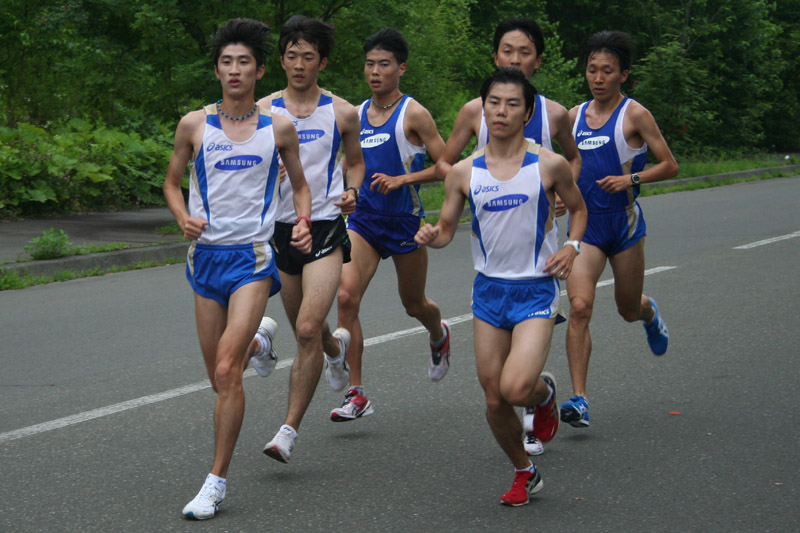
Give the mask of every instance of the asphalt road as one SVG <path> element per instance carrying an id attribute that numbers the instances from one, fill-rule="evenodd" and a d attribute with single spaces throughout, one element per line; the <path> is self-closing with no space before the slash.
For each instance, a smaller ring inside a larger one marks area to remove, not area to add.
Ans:
<path id="1" fill-rule="evenodd" d="M 511 484 L 513 469 L 494 441 L 483 416 L 483 397 L 475 375 L 469 302 L 472 275 L 468 227 L 461 227 L 451 247 L 431 251 L 427 292 L 453 321 L 452 368 L 445 380 L 435 385 L 427 379 L 426 337 L 403 312 L 396 294 L 393 267 L 383 264 L 366 295 L 362 316 L 368 343 L 364 365 L 367 390 L 376 414 L 348 424 L 330 424 L 326 415 L 344 397 L 321 383 L 304 422 L 290 464 L 284 466 L 260 453 L 285 416 L 289 369 L 295 348 L 278 298 L 268 304 L 268 313 L 278 319 L 279 370 L 270 378 L 246 377 L 247 413 L 228 479 L 228 495 L 217 518 L 207 522 L 186 521 L 179 512 L 198 490 L 211 464 L 213 394 L 206 382 L 194 329 L 192 296 L 179 265 L 0 292 L 0 474 L 0 531 L 605 531 L 800 531 L 800 427 L 797 359 L 800 321 L 794 307 L 800 296 L 800 179 L 777 179 L 642 199 L 648 227 L 646 293 L 655 297 L 671 332 L 669 353 L 659 359 L 650 354 L 641 325 L 624 323 L 615 313 L 611 284 L 600 287 L 592 327 L 594 347 L 589 386 L 592 427 L 581 430 L 564 425 L 538 461 L 545 487 L 528 507 L 505 508 L 498 498 Z M 557 327 L 548 367 L 558 377 L 560 401 L 570 395 L 563 326 Z M 742 250 L 737 247 L 777 237 L 783 238 Z"/>

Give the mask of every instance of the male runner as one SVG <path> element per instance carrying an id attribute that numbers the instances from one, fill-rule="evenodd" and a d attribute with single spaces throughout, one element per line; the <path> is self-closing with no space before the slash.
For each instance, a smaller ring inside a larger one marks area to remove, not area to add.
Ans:
<path id="1" fill-rule="evenodd" d="M 571 109 L 569 113 L 583 164 L 578 184 L 591 216 L 583 240 L 583 251 L 575 262 L 574 271 L 567 284 L 571 312 L 565 340 L 574 395 L 561 405 L 561 419 L 575 427 L 588 427 L 590 423 L 586 387 L 591 341 L 589 329 L 597 283 L 608 259 L 613 269 L 615 297 L 618 313 L 628 322 L 641 320 L 647 333 L 648 344 L 655 355 L 662 355 L 667 351 L 668 331 L 653 299 L 643 294 L 645 225 L 640 206 L 636 201 L 641 183 L 664 180 L 677 175 L 678 166 L 651 113 L 639 103 L 622 95 L 620 89 L 629 74 L 633 44 L 629 35 L 618 31 L 604 31 L 591 36 L 587 45 L 585 74 L 593 99 Z M 643 171 L 649 146 L 659 163 Z"/>
<path id="2" fill-rule="evenodd" d="M 282 29 L 278 45 L 281 56 L 281 64 L 287 76 L 287 87 L 259 101 L 259 105 L 270 108 L 273 114 L 287 116 L 296 126 L 300 143 L 300 158 L 312 195 L 311 223 L 313 242 L 311 253 L 305 254 L 292 247 L 291 238 L 295 217 L 292 201 L 292 186 L 287 180 L 282 183 L 273 244 L 282 283 L 281 299 L 298 342 L 298 354 L 292 367 L 287 415 L 278 433 L 264 448 L 264 454 L 284 463 L 289 460 L 300 424 L 315 391 L 323 366 L 322 326 L 338 289 L 343 261 L 349 261 L 350 245 L 342 213 L 353 213 L 364 171 L 359 135 L 359 119 L 356 109 L 346 101 L 319 87 L 318 76 L 325 69 L 334 41 L 334 28 L 320 21 L 299 15 L 289 19 Z M 336 341 L 333 350 L 343 352 L 333 359 L 326 355 L 328 382 L 337 391 L 347 386 L 348 376 L 344 353 L 351 334 L 341 327 L 332 334 Z M 348 163 L 348 188 L 344 187 L 341 161 L 343 151 Z M 268 328 L 269 318 L 261 325 Z"/>
<path id="3" fill-rule="evenodd" d="M 529 496 L 542 488 L 541 475 L 526 454 L 521 438 L 524 430 L 513 406 L 534 406 L 535 413 L 533 433 L 545 443 L 554 437 L 558 427 L 555 378 L 543 370 L 550 346 L 560 298 L 559 280 L 568 278 L 577 252 L 578 242 L 569 242 L 559 251 L 554 206 L 557 192 L 569 210 L 573 237 L 581 238 L 586 222 L 586 209 L 565 158 L 525 138 L 523 128 L 533 112 L 536 91 L 522 72 L 511 68 L 499 68 L 483 85 L 481 92 L 490 140 L 485 147 L 453 167 L 445 182 L 445 201 L 436 227 L 426 224 L 415 237 L 418 243 L 439 248 L 448 244 L 453 238 L 464 203 L 468 199 L 472 214 L 472 256 L 477 275 L 472 289 L 474 338 L 477 373 L 485 393 L 487 420 L 494 436 L 516 469 L 512 488 L 501 497 L 501 504 L 513 506 L 528 504 Z"/>
<path id="4" fill-rule="evenodd" d="M 493 40 L 494 62 L 497 67 L 513 67 L 521 70 L 529 80 L 540 67 L 545 47 L 543 32 L 538 24 L 531 18 L 510 18 L 497 25 Z M 575 178 L 580 174 L 581 160 L 574 140 L 571 135 L 571 129 L 566 108 L 554 101 L 537 94 L 533 115 L 525 126 L 524 133 L 527 138 L 553 151 L 553 139 L 557 143 L 562 153 L 569 163 Z M 443 155 L 437 163 L 437 175 L 445 176 L 453 163 L 457 161 L 463 151 L 473 136 L 476 138 L 476 151 L 485 146 L 488 141 L 488 131 L 480 98 L 475 98 L 463 106 L 457 117 Z"/>
<path id="5" fill-rule="evenodd" d="M 510 67 L 520 69 L 529 80 L 540 67 L 545 47 L 543 32 L 538 24 L 531 18 L 510 18 L 498 24 L 493 39 L 494 62 L 497 67 Z M 554 139 L 570 165 L 573 176 L 577 181 L 581 166 L 581 159 L 572 135 L 567 110 L 562 105 L 537 93 L 533 114 L 524 127 L 525 137 L 552 151 Z M 463 106 L 457 117 L 451 134 L 447 141 L 444 154 L 437 164 L 437 174 L 442 177 L 447 175 L 452 164 L 458 159 L 472 137 L 476 137 L 476 151 L 485 146 L 488 140 L 488 131 L 481 98 L 475 98 Z M 534 412 L 530 409 L 525 413 L 524 422 L 526 433 L 524 438 L 526 452 L 530 455 L 541 455 L 544 450 L 542 442 L 534 436 L 532 429 Z M 556 196 L 556 216 L 562 216 L 566 210 L 563 205 Z"/>
<path id="6" fill-rule="evenodd" d="M 186 275 L 193 289 L 198 336 L 208 375 L 217 397 L 214 413 L 215 435 L 215 453 L 212 467 L 198 495 L 183 508 L 183 515 L 199 519 L 212 518 L 226 493 L 226 475 L 244 415 L 242 376 L 252 349 L 252 342 L 270 295 L 278 291 L 280 284 L 269 240 L 272 235 L 277 206 L 278 174 L 278 152 L 289 173 L 299 222 L 292 229 L 293 246 L 307 253 L 311 247 L 308 219 L 311 208 L 310 193 L 301 168 L 296 130 L 288 119 L 271 115 L 270 111 L 255 105 L 254 94 L 256 81 L 263 76 L 268 26 L 252 19 L 235 19 L 220 27 L 213 39 L 214 71 L 222 86 L 222 100 L 182 117 L 176 131 L 174 147 L 164 185 L 165 198 L 186 238 L 192 241 L 188 252 Z M 192 162 L 188 211 L 185 205 L 180 183 L 187 165 Z"/>
<path id="7" fill-rule="evenodd" d="M 361 362 L 363 351 L 363 334 L 358 316 L 361 300 L 381 260 L 392 256 L 396 268 L 400 298 L 407 314 L 419 320 L 429 333 L 431 352 L 428 376 L 434 381 L 442 380 L 449 367 L 450 346 L 449 327 L 442 319 L 438 306 L 425 295 L 427 267 L 427 251 L 416 244 L 413 239 L 425 214 L 418 193 L 420 183 L 436 180 L 433 166 L 423 170 L 426 148 L 435 162 L 441 155 L 444 143 L 429 112 L 412 98 L 400 92 L 399 81 L 406 69 L 408 46 L 400 32 L 386 27 L 366 39 L 364 47 L 365 59 L 365 75 L 373 96 L 361 104 L 359 111 L 361 123 L 360 138 L 366 169 L 356 210 L 348 219 L 348 231 L 352 245 L 351 262 L 344 265 L 338 296 L 338 324 L 350 332 L 352 341 L 347 352 L 347 362 L 350 368 L 350 388 L 341 407 L 331 411 L 331 420 L 342 422 L 372 414 L 373 408 L 364 391 L 362 383 Z"/>

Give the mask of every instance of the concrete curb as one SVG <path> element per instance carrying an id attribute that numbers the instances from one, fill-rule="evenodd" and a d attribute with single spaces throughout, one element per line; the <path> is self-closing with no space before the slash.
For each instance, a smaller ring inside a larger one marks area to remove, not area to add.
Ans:
<path id="1" fill-rule="evenodd" d="M 36 277 L 43 276 L 50 278 L 61 271 L 71 271 L 77 273 L 97 269 L 103 270 L 115 267 L 122 267 L 131 266 L 138 263 L 153 262 L 160 264 L 173 260 L 184 260 L 188 249 L 188 243 L 173 243 L 168 244 L 133 248 L 46 260 L 41 260 L 8 264 L 3 266 L 2 270 L 8 272 L 15 272 L 22 276 L 27 275 Z"/>

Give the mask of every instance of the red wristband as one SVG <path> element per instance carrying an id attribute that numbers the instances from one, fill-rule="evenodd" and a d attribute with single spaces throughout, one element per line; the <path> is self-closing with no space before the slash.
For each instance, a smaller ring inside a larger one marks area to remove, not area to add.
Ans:
<path id="1" fill-rule="evenodd" d="M 306 221 L 309 230 L 310 230 L 312 225 L 310 220 L 308 217 L 304 216 L 300 216 L 296 218 L 295 223 L 296 224 L 302 220 Z"/>

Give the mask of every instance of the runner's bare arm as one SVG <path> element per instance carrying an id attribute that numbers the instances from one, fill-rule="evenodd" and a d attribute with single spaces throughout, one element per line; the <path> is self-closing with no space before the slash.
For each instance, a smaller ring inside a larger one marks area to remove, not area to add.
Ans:
<path id="1" fill-rule="evenodd" d="M 163 188 L 166 201 L 179 226 L 184 233 L 184 237 L 191 240 L 198 239 L 208 224 L 207 220 L 200 218 L 192 218 L 187 210 L 181 186 L 182 179 L 186 171 L 186 167 L 195 151 L 196 138 L 203 127 L 205 114 L 202 110 L 189 113 L 182 118 L 177 127 L 174 142 L 174 149 L 171 156 Z"/>
<path id="2" fill-rule="evenodd" d="M 575 182 L 577 182 L 580 175 L 581 165 L 581 157 L 575 141 L 572 135 L 572 130 L 570 117 L 566 109 L 559 104 L 548 99 L 548 115 L 551 119 L 551 132 L 553 132 L 553 139 L 559 147 L 561 153 L 569 164 Z"/>
<path id="3" fill-rule="evenodd" d="M 660 181 L 674 177 L 678 171 L 678 166 L 651 113 L 640 104 L 634 101 L 630 103 L 624 120 L 623 129 L 626 141 L 633 146 L 639 146 L 643 142 L 647 143 L 649 149 L 659 162 L 649 168 L 638 173 L 642 183 L 650 183 Z M 611 193 L 621 192 L 633 186 L 630 173 L 618 176 L 608 176 L 596 182 L 605 191 Z"/>
<path id="4" fill-rule="evenodd" d="M 337 97 L 335 104 L 336 119 L 339 127 L 344 155 L 344 160 L 347 164 L 346 181 L 346 187 L 356 189 L 344 191 L 339 202 L 335 202 L 335 205 L 341 208 L 343 214 L 347 215 L 353 213 L 356 207 L 357 195 L 356 191 L 360 189 L 364 177 L 365 167 L 360 142 L 360 122 L 357 110 L 347 102 Z"/>
<path id="5" fill-rule="evenodd" d="M 476 98 L 464 105 L 458 114 L 451 133 L 448 139 L 442 156 L 437 162 L 435 171 L 438 178 L 443 179 L 449 172 L 452 167 L 458 160 L 469 142 L 473 136 L 477 136 L 482 108 L 480 98 Z"/>
<path id="6" fill-rule="evenodd" d="M 403 186 L 430 182 L 439 180 L 435 173 L 435 164 L 442 155 L 444 148 L 444 142 L 437 130 L 436 125 L 429 111 L 413 100 L 409 103 L 406 113 L 404 126 L 407 138 L 413 143 L 419 146 L 425 146 L 433 161 L 434 165 L 414 173 L 397 176 L 391 176 L 381 173 L 374 174 L 371 189 L 386 194 Z"/>
<path id="7" fill-rule="evenodd" d="M 292 187 L 295 210 L 298 218 L 304 218 L 295 225 L 292 234 L 292 245 L 304 253 L 310 253 L 312 244 L 310 230 L 311 198 L 310 190 L 304 175 L 303 169 L 299 157 L 299 143 L 296 130 L 290 120 L 282 116 L 273 115 L 273 129 L 275 133 L 276 145 L 286 169 Z"/>
<path id="8" fill-rule="evenodd" d="M 543 148 L 540 152 L 540 166 L 543 176 L 543 183 L 546 189 L 550 189 L 561 198 L 569 211 L 570 219 L 569 239 L 581 241 L 585 231 L 588 215 L 585 204 L 579 189 L 573 178 L 570 166 L 563 157 Z M 576 250 L 570 246 L 566 246 L 550 256 L 545 265 L 545 270 L 555 276 L 562 271 L 564 279 L 571 273 L 573 261 L 577 254 Z"/>
<path id="9" fill-rule="evenodd" d="M 425 245 L 435 248 L 441 248 L 449 244 L 452 240 L 464 207 L 467 196 L 472 163 L 472 156 L 453 166 L 445 181 L 445 200 L 441 209 L 439 220 L 435 227 L 427 223 L 420 229 L 415 237 L 415 241 L 421 245 Z"/>

